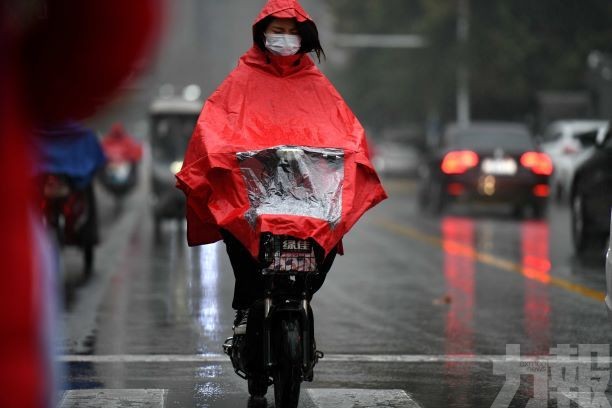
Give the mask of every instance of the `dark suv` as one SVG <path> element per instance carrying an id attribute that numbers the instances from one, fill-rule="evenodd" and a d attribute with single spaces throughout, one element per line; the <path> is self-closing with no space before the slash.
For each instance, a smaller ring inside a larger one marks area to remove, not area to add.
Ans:
<path id="1" fill-rule="evenodd" d="M 612 136 L 609 128 L 601 131 L 597 136 L 595 149 L 590 157 L 577 168 L 571 190 L 571 205 L 573 242 L 577 254 L 582 255 L 591 251 L 603 251 L 609 234 L 610 220 L 610 212 L 612 204 Z"/>

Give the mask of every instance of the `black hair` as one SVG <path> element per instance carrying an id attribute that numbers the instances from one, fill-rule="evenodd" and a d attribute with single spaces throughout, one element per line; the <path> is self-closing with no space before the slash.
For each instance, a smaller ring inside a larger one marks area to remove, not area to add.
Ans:
<path id="1" fill-rule="evenodd" d="M 298 33 L 301 38 L 301 47 L 298 53 L 307 53 L 314 52 L 320 62 L 322 55 L 325 59 L 325 53 L 320 43 L 318 30 L 315 23 L 310 20 L 307 20 L 303 22 L 297 22 L 297 27 Z M 253 30 L 253 41 L 262 51 L 266 51 L 264 34 L 270 24 L 275 17 L 271 15 L 263 19 L 254 25 Z"/>

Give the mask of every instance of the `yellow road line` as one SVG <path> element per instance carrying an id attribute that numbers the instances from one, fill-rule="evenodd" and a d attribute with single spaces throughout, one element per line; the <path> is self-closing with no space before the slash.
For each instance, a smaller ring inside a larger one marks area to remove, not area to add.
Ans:
<path id="1" fill-rule="evenodd" d="M 486 253 L 480 252 L 471 246 L 458 242 L 450 240 L 444 240 L 438 237 L 426 234 L 415 228 L 395 223 L 382 219 L 378 219 L 373 222 L 379 226 L 393 233 L 411 238 L 459 255 L 473 259 L 481 263 L 507 272 L 511 272 L 519 274 L 528 279 L 537 281 L 543 284 L 555 286 L 597 301 L 602 303 L 605 297 L 604 293 L 570 281 L 562 278 L 552 276 L 530 268 L 527 268 L 517 263 Z"/>

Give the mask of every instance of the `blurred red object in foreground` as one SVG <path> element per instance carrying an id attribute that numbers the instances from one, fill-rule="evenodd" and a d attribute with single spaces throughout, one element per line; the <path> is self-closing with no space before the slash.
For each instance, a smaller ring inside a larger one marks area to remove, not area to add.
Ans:
<path id="1" fill-rule="evenodd" d="M 156 37 L 162 13 L 161 0 L 54 0 L 31 2 L 0 0 L 0 178 L 0 195 L 2 199 L 0 207 L 0 254 L 2 277 L 0 292 L 0 407 L 35 408 L 54 405 L 49 353 L 44 327 L 53 323 L 44 321 L 44 308 L 48 307 L 42 289 L 43 271 L 36 266 L 41 260 L 35 257 L 37 247 L 33 231 L 27 138 L 34 123 L 83 118 L 90 115 L 116 93 L 119 86 L 137 71 Z"/>
<path id="2" fill-rule="evenodd" d="M 28 76 L 25 87 L 29 107 L 38 119 L 49 121 L 84 118 L 89 116 L 116 95 L 119 86 L 143 69 L 158 33 L 161 11 L 161 0 L 47 0 L 46 17 L 39 22 L 29 34 L 25 44 L 24 55 Z"/>
<path id="3" fill-rule="evenodd" d="M 25 127 L 21 116 L 17 110 L 13 109 L 10 87 L 1 86 L 0 99 L 0 174 L 2 178 L 0 185 L 0 196 L 3 197 L 0 209 L 0 259 L 2 263 L 2 282 L 0 286 L 0 384 L 0 407 L 41 407 L 50 394 L 49 367 L 43 346 L 42 305 L 40 301 L 39 272 L 34 266 L 36 261 L 32 255 L 35 247 L 28 206 L 30 190 L 25 171 L 14 171 L 18 169 L 26 169 L 29 163 L 24 141 Z M 6 80 L 1 80 L 0 85 L 8 85 Z"/>

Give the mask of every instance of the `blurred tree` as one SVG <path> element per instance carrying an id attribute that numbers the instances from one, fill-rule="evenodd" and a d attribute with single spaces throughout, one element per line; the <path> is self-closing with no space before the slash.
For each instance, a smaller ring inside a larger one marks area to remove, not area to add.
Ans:
<path id="1" fill-rule="evenodd" d="M 534 111 L 534 95 L 539 90 L 548 89 L 571 90 L 584 88 L 585 64 L 588 53 L 594 49 L 612 53 L 612 3 L 608 0 L 471 0 L 471 28 L 468 54 L 471 76 L 473 115 L 474 119 L 523 119 Z M 336 16 L 336 31 L 341 33 L 404 34 L 424 34 L 430 46 L 421 50 L 359 49 L 351 51 L 350 64 L 331 73 L 335 81 L 360 118 L 369 126 L 379 127 L 423 120 L 430 114 L 439 113 L 444 119 L 453 120 L 455 113 L 456 70 L 459 52 L 457 45 L 457 0 L 328 0 L 329 5 Z"/>
<path id="2" fill-rule="evenodd" d="M 363 48 L 351 50 L 349 64 L 331 72 L 334 81 L 356 113 L 368 127 L 381 128 L 391 124 L 401 124 L 420 120 L 425 113 L 423 98 L 427 96 L 424 91 L 415 89 L 418 80 L 423 50 Z M 336 17 L 336 31 L 342 33 L 395 34 L 412 34 L 416 23 L 423 14 L 420 0 L 328 0 L 329 5 Z"/>

